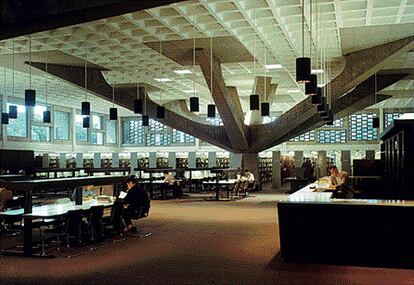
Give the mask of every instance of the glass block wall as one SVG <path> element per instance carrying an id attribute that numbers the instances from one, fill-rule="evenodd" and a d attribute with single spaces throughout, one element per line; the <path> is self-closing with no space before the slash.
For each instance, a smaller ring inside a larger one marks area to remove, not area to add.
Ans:
<path id="1" fill-rule="evenodd" d="M 150 133 L 146 134 L 146 145 L 149 146 L 166 146 L 170 144 L 170 134 L 168 133 Z"/>
<path id="2" fill-rule="evenodd" d="M 306 133 L 300 135 L 291 139 L 290 140 L 290 141 L 297 142 L 313 142 L 315 139 L 315 130 L 314 132 L 313 130 Z"/>
<path id="3" fill-rule="evenodd" d="M 128 120 L 123 122 L 123 132 L 124 144 L 128 144 L 141 145 L 144 143 L 144 127 L 142 126 L 142 122 L 141 118 L 137 118 L 133 120 Z"/>
<path id="4" fill-rule="evenodd" d="M 155 120 L 151 119 L 149 120 L 149 124 L 148 131 L 151 132 L 166 132 L 168 131 L 168 127 L 165 125 Z"/>
<path id="5" fill-rule="evenodd" d="M 317 142 L 322 144 L 331 143 L 345 143 L 346 141 L 346 130 L 318 130 L 317 133 Z"/>
<path id="6" fill-rule="evenodd" d="M 222 126 L 224 125 L 222 119 L 220 117 L 217 117 L 213 118 L 206 118 L 206 120 L 216 126 Z"/>
<path id="7" fill-rule="evenodd" d="M 195 139 L 194 137 L 190 135 L 175 129 L 173 129 L 172 134 L 172 143 L 175 144 L 193 144 L 195 143 Z"/>
<path id="8" fill-rule="evenodd" d="M 378 139 L 378 130 L 372 127 L 372 118 L 377 116 L 375 113 L 368 113 L 364 114 L 356 114 L 349 116 L 349 123 L 350 141 L 374 141 Z"/>
<path id="9" fill-rule="evenodd" d="M 384 114 L 384 128 L 388 127 L 392 122 L 394 119 L 398 119 L 403 113 L 399 112 L 393 112 L 391 113 L 387 112 L 385 113 Z"/>
<path id="10" fill-rule="evenodd" d="M 330 126 L 329 125 L 325 125 L 323 128 L 343 128 L 344 126 L 344 120 L 345 119 L 341 118 L 336 120 L 332 123 L 334 124 Z"/>

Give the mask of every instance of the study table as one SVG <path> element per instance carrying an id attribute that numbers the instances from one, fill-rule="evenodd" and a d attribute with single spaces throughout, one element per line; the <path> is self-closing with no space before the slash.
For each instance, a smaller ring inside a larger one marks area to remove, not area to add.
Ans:
<path id="1" fill-rule="evenodd" d="M 361 265 L 402 266 L 401 262 L 414 259 L 414 234 L 412 230 L 414 226 L 414 201 L 402 200 L 356 199 L 334 199 L 333 190 L 327 189 L 327 183 L 311 183 L 288 197 L 277 202 L 277 208 L 280 239 L 281 256 L 286 261 Z"/>
<path id="2" fill-rule="evenodd" d="M 209 181 L 204 181 L 203 184 L 206 185 L 210 186 L 214 186 L 215 195 L 214 200 L 220 200 L 220 191 L 224 189 L 225 191 L 226 189 L 227 194 L 226 198 L 229 199 L 230 195 L 231 188 L 230 186 L 234 184 L 237 180 L 238 179 L 231 179 L 227 180 L 223 180 Z"/>
<path id="3" fill-rule="evenodd" d="M 71 188 L 76 189 L 76 205 L 82 205 L 82 192 L 79 186 L 94 185 L 109 185 L 113 184 L 115 196 L 118 193 L 117 184 L 125 181 L 125 176 L 112 176 L 108 175 L 106 176 L 97 176 L 61 178 L 51 179 L 28 180 L 18 181 L 9 181 L 7 184 L 8 189 L 14 192 L 24 192 L 24 214 L 28 214 L 32 213 L 32 195 L 33 191 L 46 190 L 58 188 Z M 32 219 L 25 215 L 24 220 L 24 255 L 29 256 L 33 253 L 31 251 L 32 237 Z"/>

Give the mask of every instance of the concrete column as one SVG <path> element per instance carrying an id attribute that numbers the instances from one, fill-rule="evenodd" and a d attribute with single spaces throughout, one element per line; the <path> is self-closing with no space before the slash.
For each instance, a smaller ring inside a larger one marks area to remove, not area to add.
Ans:
<path id="1" fill-rule="evenodd" d="M 294 159 L 295 167 L 302 167 L 303 161 L 303 151 L 294 151 Z"/>
<path id="2" fill-rule="evenodd" d="M 345 150 L 341 151 L 341 170 L 347 172 L 350 176 L 351 168 L 351 152 L 348 150 Z"/>
<path id="3" fill-rule="evenodd" d="M 66 168 L 67 164 L 66 166 L 66 153 L 60 153 L 59 156 L 59 167 L 62 168 Z"/>
<path id="4" fill-rule="evenodd" d="M 168 165 L 169 167 L 176 168 L 176 153 L 174 152 L 169 152 L 168 157 Z"/>
<path id="5" fill-rule="evenodd" d="M 261 190 L 261 182 L 259 168 L 259 158 L 257 153 L 243 153 L 242 156 L 242 165 L 243 169 L 248 169 L 254 176 L 257 183 L 258 189 Z"/>
<path id="6" fill-rule="evenodd" d="M 370 160 L 374 160 L 375 158 L 375 150 L 366 150 L 366 154 L 365 159 Z"/>
<path id="7" fill-rule="evenodd" d="M 94 158 L 93 160 L 94 168 L 101 168 L 101 153 L 94 153 Z"/>
<path id="8" fill-rule="evenodd" d="M 156 162 L 156 152 L 150 152 L 149 155 L 149 168 L 153 168 L 157 167 Z"/>
<path id="9" fill-rule="evenodd" d="M 50 163 L 50 161 L 49 154 L 45 153 L 44 155 L 43 153 L 42 160 L 42 167 L 49 167 Z"/>
<path id="10" fill-rule="evenodd" d="M 280 163 L 281 156 L 280 151 L 273 151 L 272 154 L 272 187 L 275 188 L 279 188 L 281 185 L 281 161 Z"/>
<path id="11" fill-rule="evenodd" d="M 191 168 L 195 168 L 196 166 L 196 152 L 189 152 L 188 155 L 188 167 Z"/>
<path id="12" fill-rule="evenodd" d="M 325 176 L 327 175 L 327 171 L 326 166 L 327 168 L 326 161 L 326 151 L 318 151 L 318 154 L 317 165 L 319 168 L 319 174 L 318 178 L 321 177 Z"/>
<path id="13" fill-rule="evenodd" d="M 131 174 L 136 174 L 136 171 L 134 169 L 138 167 L 137 154 L 136 152 L 132 152 L 130 155 L 130 160 Z"/>
<path id="14" fill-rule="evenodd" d="M 76 167 L 83 167 L 83 153 L 76 153 Z"/>
<path id="15" fill-rule="evenodd" d="M 209 152 L 208 155 L 208 166 L 211 167 L 216 167 L 217 165 L 216 156 L 216 152 Z"/>
<path id="16" fill-rule="evenodd" d="M 112 153 L 112 167 L 119 167 L 119 153 Z"/>
<path id="17" fill-rule="evenodd" d="M 238 153 L 231 153 L 230 151 L 229 156 L 229 167 L 232 168 L 239 168 L 243 167 L 242 164 L 243 155 Z"/>
<path id="18" fill-rule="evenodd" d="M 385 126 L 384 117 L 384 113 L 383 108 L 379 108 L 379 119 L 380 117 L 379 123 L 380 121 L 379 130 L 379 134 L 383 132 Z"/>

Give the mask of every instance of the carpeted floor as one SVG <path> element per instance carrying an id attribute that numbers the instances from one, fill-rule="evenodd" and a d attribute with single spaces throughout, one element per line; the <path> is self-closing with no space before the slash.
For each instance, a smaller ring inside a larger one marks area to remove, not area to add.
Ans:
<path id="1" fill-rule="evenodd" d="M 59 258 L 51 259 L 30 259 L 0 256 L 0 284 L 172 284 L 376 284 L 414 284 L 414 270 L 390 269 L 308 264 L 287 264 L 282 262 L 279 256 L 278 228 L 275 201 L 284 195 L 260 193 L 239 201 L 225 202 L 206 202 L 199 198 L 165 201 L 152 201 L 150 216 L 137 224 L 144 230 L 152 232 L 152 236 L 144 239 L 130 237 L 123 241 L 114 243 L 110 239 L 102 243 L 104 247 L 91 252 L 88 247 L 81 248 L 83 255 L 75 258 L 66 258 L 70 252 L 62 252 Z"/>

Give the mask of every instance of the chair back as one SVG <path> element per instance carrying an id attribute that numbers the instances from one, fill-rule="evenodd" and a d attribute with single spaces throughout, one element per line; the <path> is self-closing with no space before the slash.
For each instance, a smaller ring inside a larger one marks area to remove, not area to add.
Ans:
<path id="1" fill-rule="evenodd" d="M 95 207 L 91 207 L 90 210 L 89 222 L 92 224 L 97 224 L 101 222 L 104 212 L 104 207 L 102 206 L 93 206 Z"/>
<path id="2" fill-rule="evenodd" d="M 66 219 L 66 232 L 71 233 L 79 231 L 79 228 L 82 221 L 83 210 L 71 210 L 67 212 Z"/>
<path id="3" fill-rule="evenodd" d="M 235 181 L 232 187 L 232 191 L 237 191 L 239 187 L 241 182 L 237 180 L 238 181 Z"/>

